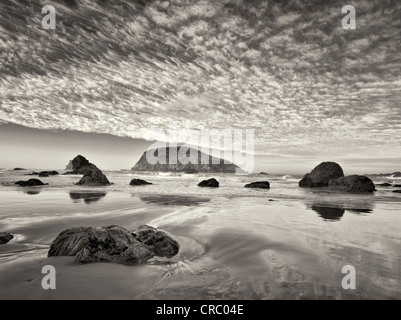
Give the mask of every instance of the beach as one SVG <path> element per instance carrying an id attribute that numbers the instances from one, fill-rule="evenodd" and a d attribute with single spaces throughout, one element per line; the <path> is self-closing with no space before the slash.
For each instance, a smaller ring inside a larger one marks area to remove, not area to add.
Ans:
<path id="1" fill-rule="evenodd" d="M 113 185 L 102 187 L 86 187 L 73 185 L 80 179 L 79 175 L 60 175 L 41 179 L 49 186 L 37 187 L 17 187 L 11 182 L 27 178 L 26 171 L 1 170 L 0 175 L 0 195 L 2 199 L 0 221 L 0 231 L 11 232 L 15 236 L 8 244 L 0 246 L 0 299 L 291 299 L 401 299 L 401 254 L 399 250 L 401 242 L 401 194 L 392 193 L 392 188 L 381 187 L 373 194 L 348 194 L 319 189 L 304 189 L 298 187 L 299 176 L 280 175 L 258 176 L 237 176 L 233 174 L 197 174 L 135 173 L 127 171 L 104 171 Z M 180 244 L 179 254 L 170 259 L 156 257 L 143 264 L 134 266 L 111 263 L 80 264 L 71 257 L 46 257 L 50 244 L 61 231 L 73 227 L 118 225 L 133 231 L 144 223 L 170 233 Z M 40 284 L 44 276 L 41 272 L 45 264 L 56 267 L 56 290 L 44 290 Z M 355 266 L 356 273 L 356 289 L 348 290 L 341 288 L 342 268 L 347 265 Z M 207 177 L 214 177 L 221 183 L 219 188 L 199 188 L 196 184 Z M 270 180 L 271 189 L 248 189 L 243 187 L 247 182 Z M 129 186 L 129 180 L 138 177 L 154 184 L 144 186 Z M 375 182 L 398 182 L 390 177 Z"/>

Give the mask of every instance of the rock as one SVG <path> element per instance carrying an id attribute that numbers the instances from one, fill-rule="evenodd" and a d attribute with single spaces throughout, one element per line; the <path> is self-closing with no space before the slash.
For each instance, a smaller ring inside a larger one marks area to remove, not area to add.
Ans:
<path id="1" fill-rule="evenodd" d="M 90 162 L 84 157 L 80 155 L 77 155 L 72 161 L 71 159 L 72 167 L 73 171 L 80 172 L 80 170 L 84 168 L 86 166 L 90 164 Z"/>
<path id="2" fill-rule="evenodd" d="M 153 184 L 144 180 L 138 179 L 133 179 L 130 181 L 130 185 L 134 186 L 143 185 L 151 185 Z"/>
<path id="3" fill-rule="evenodd" d="M 110 182 L 100 169 L 99 169 L 93 164 L 88 161 L 85 157 L 79 155 L 72 160 L 71 161 L 74 174 L 75 173 L 84 175 L 76 185 L 89 185 L 93 186 L 106 185 L 110 185 Z"/>
<path id="4" fill-rule="evenodd" d="M 145 225 L 141 225 L 137 230 L 132 233 L 135 238 L 140 242 L 146 245 L 151 248 L 154 252 L 156 256 L 170 258 L 174 256 L 178 253 L 179 249 L 179 244 L 171 237 L 164 232 L 160 231 L 155 228 Z"/>
<path id="5" fill-rule="evenodd" d="M 33 172 L 29 174 L 24 174 L 28 176 L 39 175 L 39 173 L 34 171 Z"/>
<path id="6" fill-rule="evenodd" d="M 79 172 L 73 171 L 68 171 L 62 174 L 63 175 L 71 175 L 78 174 L 79 176 Z"/>
<path id="7" fill-rule="evenodd" d="M 0 232 L 0 244 L 5 244 L 9 242 L 10 240 L 14 238 L 15 237 L 11 234 L 6 232 Z"/>
<path id="8" fill-rule="evenodd" d="M 40 178 L 41 177 L 49 177 L 51 175 L 56 175 L 60 174 L 56 171 L 42 171 L 38 174 Z"/>
<path id="9" fill-rule="evenodd" d="M 299 187 L 307 187 L 311 188 L 320 187 L 327 187 L 330 180 L 336 179 L 344 176 L 343 170 L 340 165 L 334 162 L 322 162 L 317 166 L 309 173 L 305 175 L 299 183 Z"/>
<path id="10" fill-rule="evenodd" d="M 30 179 L 27 181 L 23 181 L 21 180 L 16 182 L 15 184 L 16 184 L 23 187 L 30 186 L 36 186 L 49 185 L 44 183 L 38 179 Z"/>
<path id="11" fill-rule="evenodd" d="M 393 185 L 393 187 L 400 188 L 401 188 L 401 184 L 397 184 Z"/>
<path id="12" fill-rule="evenodd" d="M 259 181 L 257 182 L 253 182 L 249 184 L 247 184 L 243 187 L 248 188 L 258 188 L 269 189 L 270 187 L 270 183 L 267 181 Z"/>
<path id="13" fill-rule="evenodd" d="M 393 175 L 394 178 L 401 178 L 401 172 L 394 172 Z"/>
<path id="14" fill-rule="evenodd" d="M 261 172 L 257 175 L 260 176 L 266 176 L 269 174 L 265 172 Z"/>
<path id="15" fill-rule="evenodd" d="M 391 191 L 394 193 L 401 193 L 401 190 L 393 190 L 395 191 Z"/>
<path id="16" fill-rule="evenodd" d="M 73 256 L 83 249 L 88 246 L 90 236 L 94 233 L 94 229 L 91 227 L 79 227 L 65 230 L 58 235 L 51 245 L 47 256 Z"/>
<path id="17" fill-rule="evenodd" d="M 70 160 L 68 164 L 66 166 L 65 170 L 72 171 L 73 169 L 72 160 Z"/>
<path id="18" fill-rule="evenodd" d="M 231 173 L 235 173 L 237 169 L 241 169 L 234 164 L 226 160 L 214 157 L 208 154 L 202 152 L 194 148 L 183 149 L 183 151 L 189 161 L 185 164 L 182 163 L 179 158 L 180 147 L 174 148 L 166 147 L 164 148 L 159 148 L 146 151 L 132 168 L 133 171 L 147 171 L 170 172 L 201 172 L 218 173 L 222 172 Z M 147 153 L 153 157 L 161 160 L 154 164 L 149 163 L 147 159 Z M 201 160 L 205 158 L 207 163 L 205 163 Z"/>
<path id="19" fill-rule="evenodd" d="M 382 184 L 377 184 L 377 186 L 388 187 L 393 186 L 389 183 L 380 183 Z"/>
<path id="20" fill-rule="evenodd" d="M 329 185 L 330 190 L 345 192 L 354 193 L 367 193 L 375 191 L 375 186 L 371 179 L 365 176 L 355 175 L 343 177 L 336 179 L 330 180 Z"/>
<path id="21" fill-rule="evenodd" d="M 27 169 L 17 167 L 17 168 L 12 169 L 15 171 L 23 171 Z"/>
<path id="22" fill-rule="evenodd" d="M 216 179 L 212 178 L 210 179 L 201 181 L 198 185 L 200 187 L 219 187 L 219 183 Z"/>
<path id="23" fill-rule="evenodd" d="M 60 233 L 52 243 L 47 256 L 75 256 L 76 260 L 82 263 L 99 262 L 111 262 L 129 264 L 134 264 L 143 263 L 156 255 L 169 258 L 177 254 L 179 249 L 178 243 L 165 233 L 148 226 L 142 226 L 134 233 L 129 232 L 128 230 L 119 226 L 111 225 L 112 226 L 94 228 L 90 227 L 81 227 L 68 229 Z"/>

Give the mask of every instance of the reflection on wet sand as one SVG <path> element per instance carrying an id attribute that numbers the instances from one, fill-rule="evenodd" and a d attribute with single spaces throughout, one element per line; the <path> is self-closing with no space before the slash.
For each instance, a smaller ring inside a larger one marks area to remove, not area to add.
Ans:
<path id="1" fill-rule="evenodd" d="M 337 207 L 331 207 L 315 205 L 312 205 L 311 209 L 317 212 L 319 216 L 321 216 L 324 220 L 333 221 L 337 221 L 341 219 L 345 212 L 345 209 Z"/>
<path id="2" fill-rule="evenodd" d="M 69 195 L 71 199 L 72 199 L 74 203 L 79 203 L 82 198 L 86 204 L 88 204 L 99 201 L 102 198 L 106 196 L 106 193 L 92 192 L 70 192 Z"/>
<path id="3" fill-rule="evenodd" d="M 33 190 L 24 190 L 25 193 L 29 195 L 35 195 L 39 194 L 42 190 L 40 189 L 37 189 Z"/>
<path id="4" fill-rule="evenodd" d="M 163 195 L 156 195 L 154 196 L 141 196 L 140 198 L 143 202 L 153 204 L 163 205 L 182 206 L 187 206 L 198 205 L 202 203 L 209 202 L 212 200 L 208 198 L 193 197 L 189 196 L 185 196 Z"/>
<path id="5" fill-rule="evenodd" d="M 339 221 L 346 212 L 357 214 L 368 213 L 372 213 L 374 205 L 372 201 L 367 201 L 363 202 L 351 202 L 353 203 L 342 202 L 334 204 L 335 203 L 330 203 L 320 202 L 314 203 L 309 207 L 313 210 L 321 217 L 326 221 Z"/>

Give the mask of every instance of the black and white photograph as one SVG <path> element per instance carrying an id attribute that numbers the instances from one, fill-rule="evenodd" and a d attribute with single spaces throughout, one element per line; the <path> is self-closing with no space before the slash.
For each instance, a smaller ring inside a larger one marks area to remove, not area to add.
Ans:
<path id="1" fill-rule="evenodd" d="M 401 300 L 401 1 L 388 0 L 1 0 L 0 4 L 0 300 L 131 300 L 144 315 L 173 315 L 188 318 L 197 314 L 247 316 L 246 301 L 305 300 Z M 199 301 L 197 306 L 180 307 L 179 301 Z M 156 307 L 146 308 L 137 301 L 154 301 Z"/>

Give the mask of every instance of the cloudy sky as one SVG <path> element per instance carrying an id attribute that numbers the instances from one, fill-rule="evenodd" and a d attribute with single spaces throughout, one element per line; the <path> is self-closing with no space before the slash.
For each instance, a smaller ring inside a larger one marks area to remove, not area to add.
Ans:
<path id="1" fill-rule="evenodd" d="M 80 132 L 83 140 L 97 139 L 100 150 L 104 135 L 140 139 L 148 137 L 149 129 L 168 129 L 171 121 L 177 122 L 180 127 L 195 129 L 229 128 L 254 129 L 257 168 L 274 171 L 305 170 L 325 159 L 338 161 L 351 171 L 400 171 L 401 142 L 401 2 L 388 0 L 330 1 L 189 0 L 151 1 L 85 0 L 81 1 L 65 0 L 56 1 L 2 0 L 0 4 L 0 121 L 3 125 L 0 166 L 5 166 L 4 137 L 8 140 L 7 158 L 15 156 L 29 144 L 11 132 L 21 126 L 40 131 L 49 136 Z M 57 11 L 56 30 L 42 30 L 41 25 L 41 6 L 52 3 Z M 344 5 L 353 5 L 356 9 L 356 30 L 344 30 L 341 26 Z M 68 150 L 74 156 L 73 146 L 67 143 Z M 109 144 L 105 143 L 103 152 L 107 152 Z M 130 166 L 138 159 L 130 159 Z"/>

